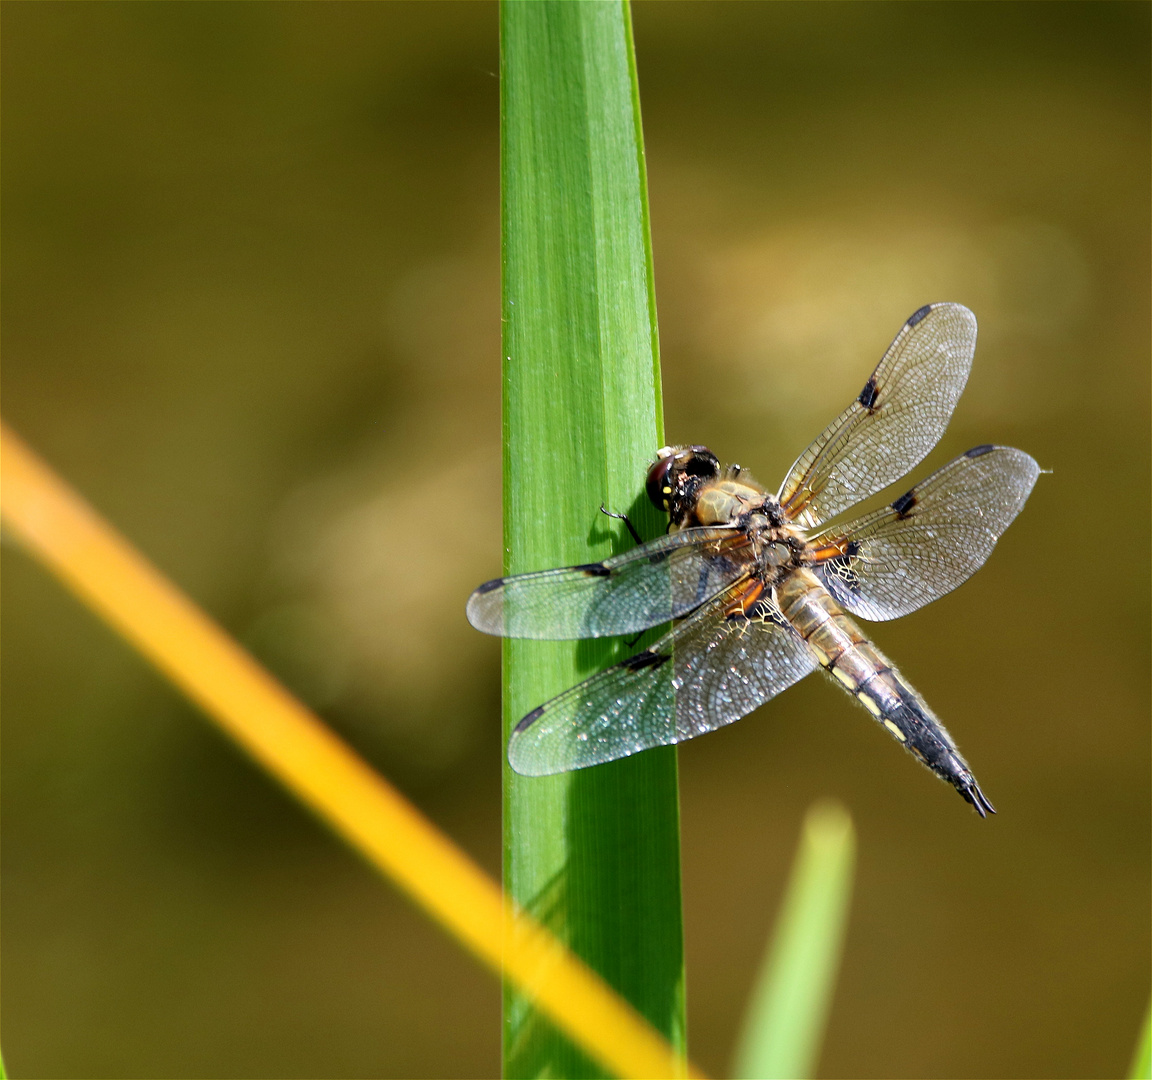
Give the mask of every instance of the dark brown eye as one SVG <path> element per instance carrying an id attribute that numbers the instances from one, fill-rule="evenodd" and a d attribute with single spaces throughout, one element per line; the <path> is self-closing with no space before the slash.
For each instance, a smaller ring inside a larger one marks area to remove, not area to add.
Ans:
<path id="1" fill-rule="evenodd" d="M 658 509 L 665 511 L 669 509 L 672 493 L 669 472 L 674 459 L 672 454 L 657 461 L 649 470 L 646 483 L 646 489 L 649 499 Z"/>

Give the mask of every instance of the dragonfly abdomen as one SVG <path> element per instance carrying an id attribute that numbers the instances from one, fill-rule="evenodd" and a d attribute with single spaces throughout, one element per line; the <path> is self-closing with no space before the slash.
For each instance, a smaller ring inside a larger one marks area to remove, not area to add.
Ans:
<path id="1" fill-rule="evenodd" d="M 818 662 L 905 748 L 942 779 L 951 784 L 983 816 L 994 811 L 949 734 L 921 696 L 857 626 L 810 571 L 802 569 L 791 574 L 777 589 L 777 599 L 782 613 L 805 640 Z"/>

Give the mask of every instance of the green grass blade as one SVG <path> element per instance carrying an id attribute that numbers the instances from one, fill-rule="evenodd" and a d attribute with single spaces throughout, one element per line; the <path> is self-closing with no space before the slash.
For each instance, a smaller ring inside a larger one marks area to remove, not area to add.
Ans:
<path id="1" fill-rule="evenodd" d="M 628 513 L 646 538 L 660 534 L 664 524 L 643 497 L 642 480 L 662 437 L 659 371 L 642 142 L 628 6 L 618 0 L 587 4 L 536 0 L 501 5 L 501 53 L 505 566 L 508 573 L 593 561 L 632 545 L 623 526 L 599 514 L 599 505 Z M 515 898 L 577 951 L 680 1049 L 684 1045 L 683 956 L 675 750 L 668 747 L 582 772 L 547 778 L 521 778 L 504 765 L 505 886 Z M 504 735 L 530 709 L 623 654 L 620 642 L 546 643 L 506 640 L 504 648 Z M 504 1056 L 506 1076 L 603 1075 L 535 1013 L 530 1001 L 508 989 L 505 1002 Z"/>
<path id="2" fill-rule="evenodd" d="M 1146 1014 L 1129 1074 L 1131 1080 L 1152 1080 L 1152 1002 Z"/>
<path id="3" fill-rule="evenodd" d="M 800 845 L 774 935 L 746 1015 L 734 1075 L 741 1078 L 800 1078 L 810 1076 L 814 1070 L 834 986 L 851 894 L 856 840 L 850 816 L 836 803 L 814 805 L 805 818 Z"/>

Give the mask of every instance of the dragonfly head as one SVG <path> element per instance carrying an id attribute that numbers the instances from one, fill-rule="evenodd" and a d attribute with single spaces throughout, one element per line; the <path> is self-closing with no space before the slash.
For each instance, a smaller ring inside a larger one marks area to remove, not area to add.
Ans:
<path id="1" fill-rule="evenodd" d="M 646 486 L 648 497 L 657 508 L 670 514 L 673 525 L 679 525 L 691 511 L 703 486 L 718 479 L 721 472 L 719 460 L 708 448 L 702 446 L 670 447 L 659 449 L 657 460 L 649 469 Z"/>

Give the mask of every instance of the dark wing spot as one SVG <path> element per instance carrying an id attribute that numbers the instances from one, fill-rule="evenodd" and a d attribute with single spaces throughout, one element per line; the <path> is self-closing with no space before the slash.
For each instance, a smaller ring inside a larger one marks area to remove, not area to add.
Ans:
<path id="1" fill-rule="evenodd" d="M 859 555 L 861 548 L 860 542 L 851 539 L 845 547 L 844 553 L 848 558 L 853 558 Z"/>
<path id="2" fill-rule="evenodd" d="M 505 582 L 506 578 L 497 578 L 484 583 L 479 586 L 475 589 L 475 593 L 479 595 L 485 594 L 493 591 L 501 587 Z"/>
<path id="3" fill-rule="evenodd" d="M 522 732 L 532 725 L 545 711 L 545 706 L 542 705 L 536 708 L 522 718 L 516 725 L 514 729 L 514 733 Z"/>
<path id="4" fill-rule="evenodd" d="M 655 666 L 659 666 L 666 662 L 670 657 L 656 653 L 651 650 L 644 650 L 635 655 L 620 662 L 619 666 L 631 671 L 636 671 Z"/>
<path id="5" fill-rule="evenodd" d="M 985 454 L 996 448 L 990 444 L 985 444 L 973 448 L 965 452 L 965 457 L 970 458 L 976 458 Z"/>
<path id="6" fill-rule="evenodd" d="M 857 400 L 865 408 L 872 412 L 878 395 L 878 390 L 874 378 L 870 378 L 860 393 Z"/>
<path id="7" fill-rule="evenodd" d="M 914 327 L 926 317 L 932 309 L 932 305 L 925 305 L 910 316 L 905 324 L 909 327 Z"/>
<path id="8" fill-rule="evenodd" d="M 590 577 L 604 577 L 611 576 L 612 571 L 601 563 L 595 563 L 593 564 L 583 564 L 572 568 Z"/>
<path id="9" fill-rule="evenodd" d="M 917 503 L 917 498 L 914 491 L 909 491 L 900 497 L 891 504 L 891 508 L 895 511 L 900 518 L 907 518 Z"/>

